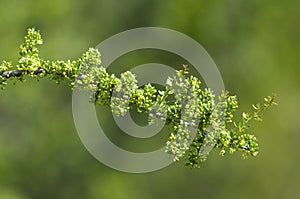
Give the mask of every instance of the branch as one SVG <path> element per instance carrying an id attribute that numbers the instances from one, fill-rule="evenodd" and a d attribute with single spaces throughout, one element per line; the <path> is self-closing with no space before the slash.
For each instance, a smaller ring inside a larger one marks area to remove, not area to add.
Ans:
<path id="1" fill-rule="evenodd" d="M 59 83 L 62 81 L 68 83 L 71 88 L 82 88 L 90 93 L 91 101 L 97 105 L 107 105 L 111 107 L 113 113 L 119 116 L 123 116 L 131 109 L 136 107 L 139 112 L 149 113 L 149 124 L 153 124 L 158 120 L 163 120 L 173 127 L 171 134 L 167 143 L 166 151 L 174 156 L 174 161 L 178 161 L 184 157 L 187 159 L 187 164 L 196 167 L 207 158 L 201 155 L 201 147 L 207 144 L 220 149 L 220 154 L 224 155 L 227 149 L 230 154 L 238 150 L 242 151 L 244 157 L 250 156 L 256 156 L 258 152 L 258 146 L 257 139 L 252 135 L 246 133 L 251 119 L 257 120 L 261 120 L 261 112 L 275 104 L 275 95 L 266 97 L 263 106 L 259 104 L 253 106 L 254 110 L 253 114 L 242 113 L 242 121 L 238 123 L 233 122 L 233 113 L 238 107 L 236 96 L 230 96 L 229 93 L 224 91 L 222 95 L 216 101 L 214 93 L 209 88 L 201 89 L 199 79 L 188 74 L 188 68 L 185 64 L 182 70 L 178 71 L 176 75 L 168 78 L 167 85 L 164 90 L 158 90 L 149 83 L 139 89 L 135 75 L 128 71 L 121 74 L 120 79 L 113 74 L 108 74 L 105 68 L 101 66 L 100 54 L 98 50 L 91 48 L 87 51 L 79 58 L 73 61 L 55 61 L 45 60 L 39 57 L 39 52 L 37 45 L 42 45 L 42 39 L 40 33 L 34 29 L 28 29 L 28 33 L 25 38 L 25 42 L 20 46 L 20 55 L 18 63 L 14 66 L 9 61 L 3 61 L 0 65 L 0 86 L 3 90 L 8 80 L 17 80 L 24 81 L 27 77 L 36 78 L 41 78 L 46 77 Z M 191 145 L 188 144 L 191 137 L 189 127 L 197 128 L 197 135 L 192 141 Z M 235 123 L 235 128 L 229 130 L 226 124 Z M 174 100 L 167 99 L 170 94 L 176 94 Z"/>

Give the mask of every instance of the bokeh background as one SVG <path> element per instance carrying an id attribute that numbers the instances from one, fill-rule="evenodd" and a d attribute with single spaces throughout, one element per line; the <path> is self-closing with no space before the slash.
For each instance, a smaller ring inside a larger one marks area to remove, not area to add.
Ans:
<path id="1" fill-rule="evenodd" d="M 299 11 L 300 1 L 296 0 L 285 1 L 273 0 L 215 0 L 211 1 L 181 0 L 129 0 L 125 1 L 109 0 L 65 0 L 61 1 L 57 0 L 0 0 L 0 60 L 10 60 L 17 63 L 19 46 L 22 42 L 28 27 L 37 27 L 43 35 L 44 43 L 40 48 L 41 56 L 48 59 L 75 59 L 90 47 L 94 46 L 110 36 L 128 29 L 146 26 L 155 26 L 169 28 L 185 33 L 203 45 L 217 64 L 222 75 L 227 89 L 238 96 L 240 104 L 240 112 L 250 110 L 252 104 L 273 92 L 277 93 L 279 106 L 273 108 L 265 114 L 263 123 L 253 125 L 251 132 L 256 134 L 260 142 L 260 156 L 245 160 L 238 154 L 219 157 L 218 151 L 212 152 L 207 162 L 198 171 L 185 167 L 182 162 L 152 173 L 142 174 L 128 174 L 113 170 L 101 164 L 90 155 L 81 142 L 75 128 L 72 116 L 71 98 L 72 92 L 64 85 L 58 85 L 48 80 L 30 80 L 25 83 L 9 84 L 5 90 L 0 92 L 0 199 L 59 198 L 143 199 L 172 198 L 248 199 L 253 198 L 278 199 L 289 198 L 300 198 L 300 143 L 299 125 L 300 99 L 299 89 L 300 81 L 300 16 Z M 151 62 L 162 62 L 177 67 L 185 64 L 170 55 L 166 56 L 163 52 L 144 51 L 131 54 L 120 59 L 112 70 L 116 74 L 136 65 Z M 117 136 L 117 130 L 112 122 L 105 122 Z M 104 115 L 98 112 L 99 117 Z"/>

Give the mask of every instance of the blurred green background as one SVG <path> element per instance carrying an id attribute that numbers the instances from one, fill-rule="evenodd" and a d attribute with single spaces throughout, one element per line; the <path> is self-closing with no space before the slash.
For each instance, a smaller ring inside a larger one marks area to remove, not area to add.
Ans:
<path id="1" fill-rule="evenodd" d="M 9 84 L 5 90 L 0 92 L 0 199 L 59 198 L 143 199 L 166 198 L 185 198 L 236 199 L 265 198 L 269 199 L 300 198 L 300 143 L 299 125 L 300 45 L 299 39 L 300 27 L 300 1 L 258 0 L 247 1 L 243 0 L 182 1 L 178 0 L 129 0 L 125 1 L 107 0 L 92 1 L 66 0 L 22 0 L 0 0 L 0 60 L 8 60 L 17 61 L 19 45 L 22 43 L 28 27 L 35 27 L 41 30 L 45 44 L 40 47 L 42 57 L 50 59 L 75 59 L 90 47 L 95 46 L 108 37 L 125 30 L 138 27 L 151 26 L 170 28 L 186 34 L 202 44 L 217 64 L 222 75 L 227 89 L 233 94 L 237 94 L 240 102 L 240 111 L 250 110 L 251 104 L 274 92 L 278 94 L 279 105 L 266 113 L 262 124 L 254 125 L 251 131 L 256 134 L 260 142 L 260 156 L 245 160 L 238 154 L 219 157 L 218 151 L 212 152 L 207 162 L 198 170 L 193 170 L 184 166 L 182 162 L 152 173 L 142 174 L 129 174 L 116 171 L 101 164 L 88 153 L 78 137 L 72 117 L 71 96 L 72 92 L 65 85 L 58 85 L 47 80 L 42 80 L 38 83 L 34 80 L 30 80 L 25 83 Z M 121 72 L 125 67 L 150 61 L 164 61 L 163 56 L 152 52 L 141 52 L 132 58 L 119 61 L 119 68 L 113 69 Z M 173 66 L 181 66 L 183 63 L 170 60 L 165 61 Z"/>

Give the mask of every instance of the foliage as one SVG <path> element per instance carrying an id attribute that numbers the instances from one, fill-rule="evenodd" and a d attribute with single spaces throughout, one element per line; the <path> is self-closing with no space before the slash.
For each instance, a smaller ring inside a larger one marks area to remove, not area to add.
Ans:
<path id="1" fill-rule="evenodd" d="M 27 76 L 34 78 L 48 77 L 58 83 L 62 81 L 68 83 L 71 88 L 81 88 L 88 91 L 92 102 L 98 105 L 109 105 L 113 113 L 119 116 L 123 116 L 131 109 L 136 107 L 139 112 L 149 113 L 149 124 L 155 124 L 158 120 L 162 120 L 172 127 L 172 131 L 166 146 L 166 152 L 172 155 L 175 162 L 186 157 L 186 164 L 195 167 L 199 167 L 199 164 L 205 160 L 212 148 L 220 148 L 220 155 L 225 155 L 227 150 L 230 154 L 240 150 L 245 157 L 258 155 L 258 144 L 256 136 L 246 133 L 250 126 L 249 124 L 252 119 L 260 122 L 262 119 L 261 113 L 271 106 L 276 104 L 275 101 L 276 95 L 266 97 L 264 103 L 253 105 L 254 113 L 243 113 L 240 122 L 233 122 L 233 113 L 238 109 L 238 104 L 236 96 L 230 96 L 228 92 L 224 91 L 221 96 L 216 97 L 213 91 L 208 88 L 202 89 L 200 87 L 201 83 L 199 79 L 193 76 L 188 74 L 188 67 L 184 65 L 183 70 L 177 71 L 177 75 L 167 78 L 167 84 L 164 90 L 157 90 L 151 83 L 139 88 L 137 82 L 135 75 L 128 71 L 121 74 L 119 78 L 112 74 L 111 75 L 106 72 L 105 68 L 101 66 L 100 53 L 95 49 L 91 48 L 86 52 L 78 60 L 72 61 L 53 61 L 45 60 L 39 57 L 39 52 L 37 45 L 42 44 L 42 39 L 40 33 L 33 28 L 28 30 L 28 34 L 25 38 L 25 42 L 20 46 L 20 55 L 18 64 L 14 67 L 11 62 L 3 61 L 0 66 L 0 82 L 1 88 L 5 88 L 8 80 L 17 80 L 24 81 Z M 232 122 L 234 128 L 228 128 Z"/>

